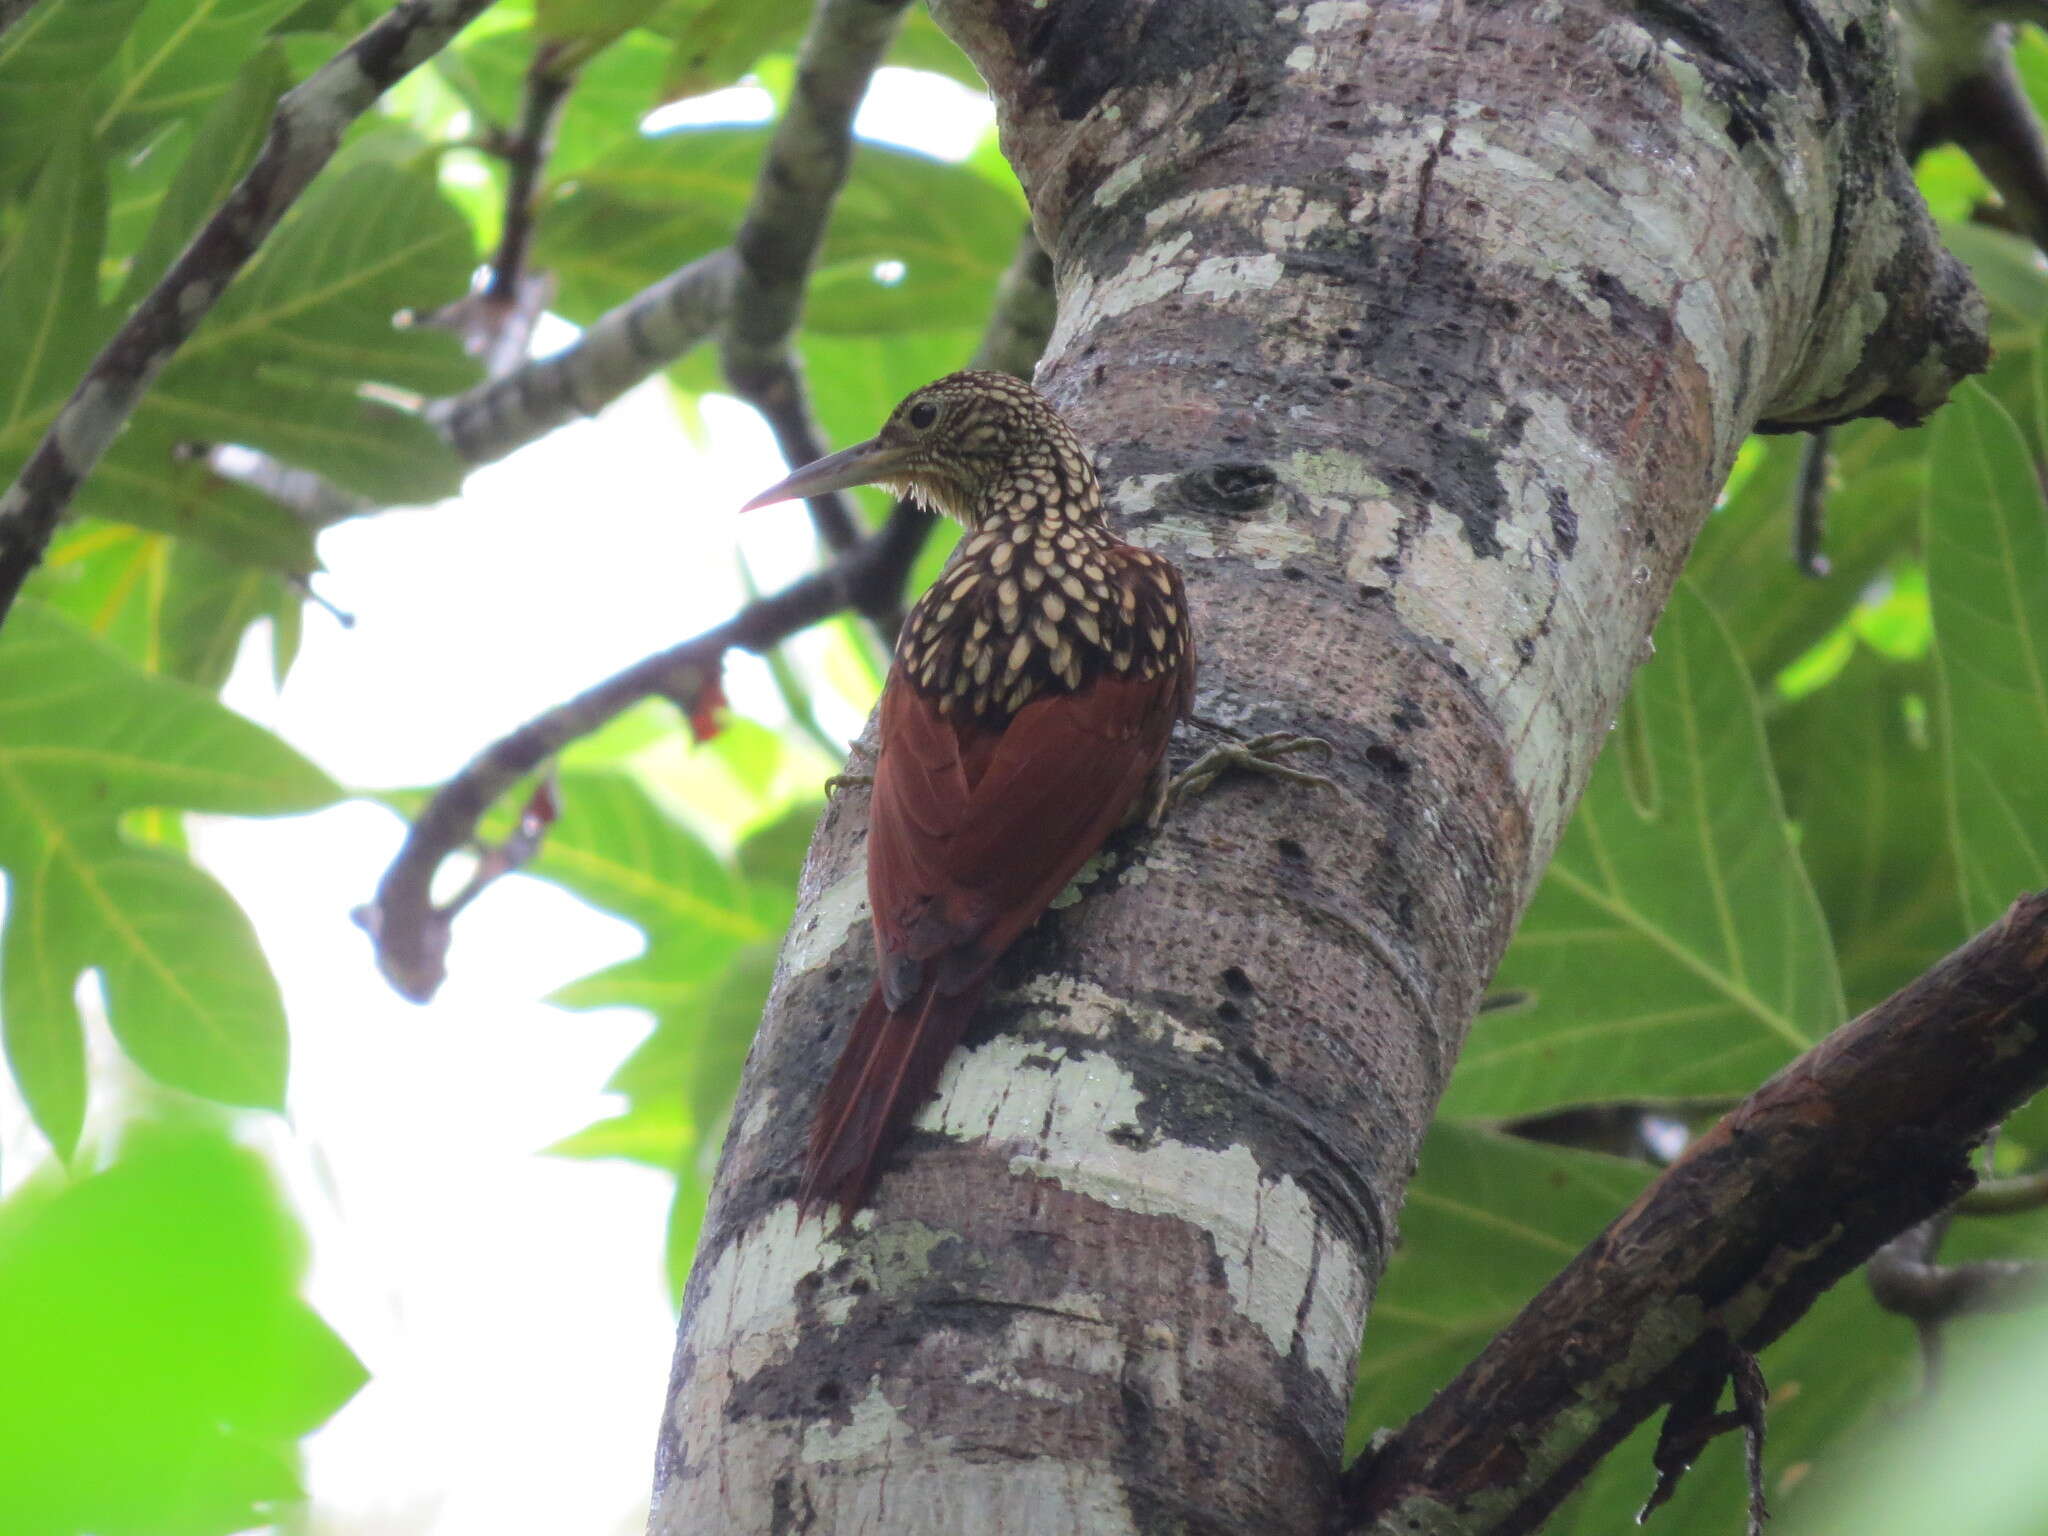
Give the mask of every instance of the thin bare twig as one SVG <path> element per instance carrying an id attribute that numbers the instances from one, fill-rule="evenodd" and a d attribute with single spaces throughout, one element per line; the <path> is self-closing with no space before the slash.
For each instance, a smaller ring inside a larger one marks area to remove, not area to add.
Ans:
<path id="1" fill-rule="evenodd" d="M 567 44 L 549 42 L 539 46 L 526 74 L 519 120 L 511 130 L 493 126 L 485 131 L 486 151 L 506 163 L 507 185 L 500 238 L 481 287 L 444 307 L 422 321 L 460 334 L 467 352 L 483 361 L 486 381 L 502 378 L 525 365 L 533 330 L 555 294 L 551 276 L 528 270 L 541 177 L 553 149 L 557 126 L 581 66 Z"/>
<path id="2" fill-rule="evenodd" d="M 1823 426 L 1806 435 L 1803 446 L 1794 513 L 1793 542 L 1793 559 L 1795 567 L 1801 574 L 1818 579 L 1828 575 L 1831 568 L 1823 549 L 1826 524 L 1826 500 L 1831 469 L 1831 428 Z"/>
<path id="3" fill-rule="evenodd" d="M 1954 1207 L 1957 1214 L 1976 1216 L 1997 1216 L 2026 1213 L 2048 1206 L 2048 1170 L 2006 1178 L 1986 1180 L 1962 1197 Z"/>
<path id="4" fill-rule="evenodd" d="M 1809 1049 L 1701 1137 L 1507 1326 L 1448 1387 L 1350 1475 L 1345 1530 L 1359 1534 L 1459 1528 L 1494 1536 L 1532 1531 L 1628 1432 L 1663 1405 L 1695 1400 L 1730 1377 L 1729 1346 L 1753 1355 L 1791 1326 L 1822 1293 L 1892 1238 L 1943 1209 L 1973 1181 L 1970 1150 L 2048 1079 L 2048 894 L 2023 898 L 1999 921 L 1907 987 Z"/>
<path id="5" fill-rule="evenodd" d="M 532 237 L 541 175 L 552 152 L 561 112 L 576 81 L 575 71 L 560 64 L 561 48 L 556 44 L 542 44 L 527 72 L 520 120 L 503 146 L 508 181 L 501 238 L 484 289 L 486 296 L 504 305 L 516 300 Z"/>
<path id="6" fill-rule="evenodd" d="M 98 354 L 0 502 L 0 620 L 42 556 L 63 512 L 158 372 L 185 342 L 335 150 L 346 127 L 401 77 L 431 56 L 489 4 L 491 0 L 405 0 L 281 100 L 259 157 L 213 216 Z"/>
<path id="7" fill-rule="evenodd" d="M 1988 1312 L 2018 1310 L 2048 1302 L 2048 1264 L 2014 1260 L 1987 1260 L 1948 1265 L 1938 1262 L 1939 1247 L 1948 1225 L 1948 1212 L 1914 1225 L 1878 1250 L 1866 1267 L 1867 1282 L 1879 1306 L 1922 1325 L 1938 1325 L 1960 1316 Z"/>

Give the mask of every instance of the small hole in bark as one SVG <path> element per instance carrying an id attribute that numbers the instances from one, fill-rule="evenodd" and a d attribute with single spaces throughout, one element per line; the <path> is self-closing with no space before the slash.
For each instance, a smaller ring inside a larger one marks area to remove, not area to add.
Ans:
<path id="1" fill-rule="evenodd" d="M 1382 585 L 1362 584 L 1358 590 L 1360 599 L 1369 602 L 1385 597 L 1388 592 L 1388 588 Z"/>
<path id="2" fill-rule="evenodd" d="M 1240 1022 L 1243 1016 L 1241 1011 L 1234 1002 L 1226 1000 L 1218 1005 L 1215 1011 L 1217 1017 L 1227 1022 Z"/>
<path id="3" fill-rule="evenodd" d="M 828 1406 L 837 1404 L 842 1400 L 843 1394 L 842 1390 L 836 1382 L 827 1381 L 819 1384 L 815 1391 L 816 1400 L 820 1403 Z"/>
<path id="4" fill-rule="evenodd" d="M 1351 388 L 1352 382 L 1348 377 L 1338 376 L 1331 376 L 1328 381 L 1332 388 L 1340 392 L 1347 391 Z"/>
<path id="5" fill-rule="evenodd" d="M 847 1287 L 848 1293 L 853 1296 L 860 1297 L 867 1295 L 871 1289 L 871 1284 L 866 1278 L 856 1278 Z"/>
<path id="6" fill-rule="evenodd" d="M 835 965 L 829 968 L 825 974 L 825 979 L 828 983 L 838 981 L 843 973 L 843 967 Z"/>
<path id="7" fill-rule="evenodd" d="M 1257 1082 L 1263 1087 L 1270 1087 L 1277 1079 L 1277 1075 L 1258 1053 L 1249 1047 L 1240 1047 L 1235 1053 L 1238 1060 L 1250 1071 Z"/>
<path id="8" fill-rule="evenodd" d="M 1344 341 L 1351 341 L 1357 338 L 1357 331 L 1350 327 L 1338 327 L 1335 334 L 1338 339 Z"/>
<path id="9" fill-rule="evenodd" d="M 1282 574 L 1284 578 L 1294 581 L 1306 580 L 1308 576 L 1307 572 L 1298 567 L 1288 566 L 1282 568 Z"/>
<path id="10" fill-rule="evenodd" d="M 1348 119 L 1332 119 L 1326 125 L 1331 131 L 1340 132 L 1348 131 L 1352 125 Z"/>
<path id="11" fill-rule="evenodd" d="M 1409 764 L 1399 753 L 1383 744 L 1375 744 L 1366 748 L 1365 757 L 1370 764 L 1392 778 L 1405 778 L 1410 770 Z"/>
<path id="12" fill-rule="evenodd" d="M 1249 996 L 1255 989 L 1247 974 L 1241 967 L 1233 965 L 1225 969 L 1221 974 L 1221 980 L 1226 989 L 1238 996 Z"/>
<path id="13" fill-rule="evenodd" d="M 1307 856 L 1304 847 L 1292 837 L 1282 837 L 1276 840 L 1276 848 L 1283 857 L 1294 860 L 1305 861 Z"/>

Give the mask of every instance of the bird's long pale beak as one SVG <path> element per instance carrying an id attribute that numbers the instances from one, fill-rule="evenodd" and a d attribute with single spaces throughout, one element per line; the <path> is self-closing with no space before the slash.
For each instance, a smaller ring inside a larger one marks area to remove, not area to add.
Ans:
<path id="1" fill-rule="evenodd" d="M 859 486 L 898 479 L 903 474 L 903 450 L 882 444 L 880 439 L 872 439 L 803 465 L 780 482 L 750 500 L 740 509 L 743 513 L 780 502 L 811 497 Z"/>

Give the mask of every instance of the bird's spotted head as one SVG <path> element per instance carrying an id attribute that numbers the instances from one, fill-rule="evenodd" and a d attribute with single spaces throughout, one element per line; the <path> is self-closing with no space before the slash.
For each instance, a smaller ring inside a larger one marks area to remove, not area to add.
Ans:
<path id="1" fill-rule="evenodd" d="M 968 371 L 948 375 L 911 393 L 893 411 L 875 438 L 808 464 L 747 504 L 747 509 L 865 484 L 883 485 L 971 526 L 1023 510 L 1043 516 L 1099 517 L 1101 497 L 1085 452 L 1072 430 L 1033 386 L 1003 373 Z"/>

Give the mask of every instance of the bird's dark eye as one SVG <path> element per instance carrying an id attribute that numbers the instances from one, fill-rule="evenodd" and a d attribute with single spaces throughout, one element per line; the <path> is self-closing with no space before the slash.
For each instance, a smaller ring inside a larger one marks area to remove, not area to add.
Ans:
<path id="1" fill-rule="evenodd" d="M 919 430 L 928 428 L 935 422 L 938 412 L 936 406 L 926 401 L 914 406 L 907 415 L 911 425 Z"/>

